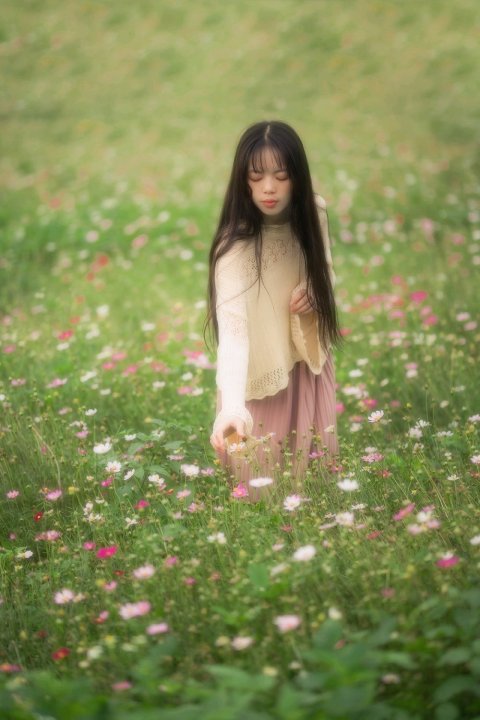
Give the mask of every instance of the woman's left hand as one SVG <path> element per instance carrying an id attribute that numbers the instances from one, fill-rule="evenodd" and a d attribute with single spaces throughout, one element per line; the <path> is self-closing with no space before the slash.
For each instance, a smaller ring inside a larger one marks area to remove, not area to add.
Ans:
<path id="1" fill-rule="evenodd" d="M 314 308 L 310 302 L 306 290 L 303 288 L 295 288 L 292 293 L 290 303 L 290 312 L 293 314 L 305 314 L 311 312 Z"/>

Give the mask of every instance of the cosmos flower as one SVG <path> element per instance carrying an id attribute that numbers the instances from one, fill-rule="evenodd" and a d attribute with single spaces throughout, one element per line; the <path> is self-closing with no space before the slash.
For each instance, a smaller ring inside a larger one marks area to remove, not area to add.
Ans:
<path id="1" fill-rule="evenodd" d="M 312 545 L 306 545 L 296 550 L 293 554 L 293 560 L 303 562 L 310 561 L 314 557 L 316 553 L 316 548 Z"/>
<path id="2" fill-rule="evenodd" d="M 284 509 L 288 511 L 292 511 L 296 509 L 301 505 L 302 501 L 302 497 L 296 494 L 288 496 L 284 499 L 283 505 Z"/>
<path id="3" fill-rule="evenodd" d="M 273 479 L 268 477 L 258 477 L 260 478 L 256 478 L 249 481 L 250 486 L 257 488 L 263 487 L 269 485 L 273 483 Z"/>
<path id="4" fill-rule="evenodd" d="M 142 616 L 150 612 L 151 606 L 150 602 L 146 601 L 140 601 L 135 603 L 127 603 L 121 606 L 119 610 L 119 613 L 122 618 L 126 620 L 136 617 Z"/>
<path id="5" fill-rule="evenodd" d="M 107 441 L 104 443 L 100 443 L 95 445 L 92 451 L 96 454 L 105 454 L 109 452 L 112 448 L 112 446 L 111 442 Z"/>
<path id="6" fill-rule="evenodd" d="M 280 615 L 275 618 L 274 622 L 277 626 L 278 630 L 282 633 L 284 633 L 298 628 L 302 622 L 301 618 L 297 615 Z"/>

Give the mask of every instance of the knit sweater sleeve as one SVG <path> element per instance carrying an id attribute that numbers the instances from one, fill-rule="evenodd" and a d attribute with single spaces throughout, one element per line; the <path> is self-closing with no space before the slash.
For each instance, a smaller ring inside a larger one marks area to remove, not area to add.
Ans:
<path id="1" fill-rule="evenodd" d="M 218 327 L 218 339 L 216 384 L 221 393 L 221 410 L 215 421 L 213 430 L 215 432 L 219 424 L 238 417 L 245 422 L 247 435 L 252 432 L 253 420 L 245 405 L 245 400 L 249 354 L 249 342 L 246 303 L 246 282 L 240 267 L 241 251 L 234 248 L 219 259 L 215 268 L 216 308 Z"/>

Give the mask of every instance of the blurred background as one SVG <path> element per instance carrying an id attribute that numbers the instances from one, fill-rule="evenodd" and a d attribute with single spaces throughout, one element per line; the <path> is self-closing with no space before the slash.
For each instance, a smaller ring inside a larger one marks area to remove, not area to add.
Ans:
<path id="1" fill-rule="evenodd" d="M 42 199 L 55 195 L 57 203 L 68 203 L 79 189 L 99 185 L 127 187 L 160 203 L 197 204 L 222 195 L 238 137 L 247 125 L 261 119 L 281 119 L 293 125 L 304 141 L 318 189 L 328 200 L 338 202 L 343 189 L 361 196 L 382 194 L 386 184 L 400 194 L 409 181 L 399 169 L 414 165 L 422 183 L 432 185 L 431 175 L 441 175 L 442 184 L 455 191 L 479 171 L 479 6 L 477 0 L 434 0 L 395 2 L 380 0 L 237 0 L 188 2 L 184 0 L 93 1 L 85 0 L 2 0 L 0 27 L 1 95 L 1 187 L 4 192 L 29 190 Z"/>

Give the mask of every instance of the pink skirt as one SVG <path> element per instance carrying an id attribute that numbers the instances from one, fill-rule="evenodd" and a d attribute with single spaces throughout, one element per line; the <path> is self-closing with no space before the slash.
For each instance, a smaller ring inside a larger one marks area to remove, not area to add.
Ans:
<path id="1" fill-rule="evenodd" d="M 252 435 L 258 438 L 273 435 L 261 443 L 245 459 L 222 452 L 217 455 L 232 484 L 240 483 L 247 488 L 250 500 L 255 501 L 266 495 L 269 487 L 259 490 L 248 485 L 252 478 L 264 477 L 277 478 L 287 472 L 290 477 L 298 479 L 304 475 L 312 455 L 330 460 L 338 453 L 335 373 L 332 355 L 330 352 L 321 373 L 316 376 L 304 361 L 297 362 L 290 373 L 288 386 L 273 396 L 245 402 L 253 418 L 253 428 Z M 220 408 L 220 397 L 217 393 L 217 413 Z"/>

